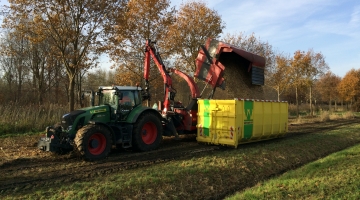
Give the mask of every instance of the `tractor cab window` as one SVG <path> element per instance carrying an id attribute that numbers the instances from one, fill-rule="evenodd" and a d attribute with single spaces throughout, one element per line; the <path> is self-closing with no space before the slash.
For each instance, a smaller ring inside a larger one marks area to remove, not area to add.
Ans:
<path id="1" fill-rule="evenodd" d="M 128 106 L 132 107 L 135 106 L 135 102 L 134 93 L 131 91 L 123 91 L 122 94 L 122 99 L 119 100 L 119 105 L 128 107 Z"/>
<path id="2" fill-rule="evenodd" d="M 100 104 L 105 105 L 103 104 L 108 104 L 113 107 L 116 107 L 116 103 L 117 97 L 114 90 L 104 90 L 103 92 L 102 90 L 102 95 L 101 97 Z"/>
<path id="3" fill-rule="evenodd" d="M 119 101 L 119 110 L 122 115 L 122 119 L 126 118 L 126 115 L 129 114 L 134 107 L 135 105 L 135 100 L 133 91 L 121 91 L 121 97 L 123 98 L 119 98 L 118 103 Z"/>
<path id="4" fill-rule="evenodd" d="M 119 111 L 121 114 L 122 115 L 121 118 L 124 119 L 126 118 L 127 114 L 129 114 L 133 108 L 141 104 L 141 97 L 139 91 L 135 90 L 133 91 L 121 91 L 121 96 L 120 94 L 118 102 L 119 108 L 118 106 Z"/>
<path id="5" fill-rule="evenodd" d="M 134 94 L 135 98 L 135 105 L 138 105 L 142 103 L 142 100 L 140 92 L 137 90 L 134 92 L 135 96 Z"/>

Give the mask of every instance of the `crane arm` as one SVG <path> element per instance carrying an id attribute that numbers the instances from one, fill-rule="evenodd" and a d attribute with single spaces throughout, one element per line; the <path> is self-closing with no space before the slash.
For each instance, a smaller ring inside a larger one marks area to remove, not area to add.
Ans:
<path id="1" fill-rule="evenodd" d="M 150 99 L 149 88 L 150 65 L 150 57 L 152 58 L 157 67 L 160 72 L 163 79 L 164 85 L 164 99 L 162 108 L 163 108 L 162 112 L 165 113 L 170 110 L 170 100 L 174 100 L 174 98 L 176 91 L 172 86 L 172 79 L 169 73 L 170 71 L 178 75 L 185 80 L 190 88 L 192 98 L 199 98 L 200 94 L 199 90 L 196 84 L 193 79 L 186 74 L 178 70 L 174 69 L 166 69 L 165 65 L 164 65 L 160 56 L 156 50 L 155 45 L 154 47 L 155 42 L 151 42 L 151 40 L 146 40 L 145 53 L 144 71 L 145 89 L 145 93 L 149 100 Z"/>
<path id="2" fill-rule="evenodd" d="M 193 79 L 193 78 L 182 72 L 176 69 L 170 68 L 172 69 L 168 69 L 172 72 L 178 75 L 186 81 L 189 87 L 191 92 L 191 96 L 193 99 L 198 98 L 200 98 L 200 93 L 198 87 Z"/>
<path id="3" fill-rule="evenodd" d="M 172 80 L 164 65 L 160 56 L 156 51 L 155 47 L 154 46 L 155 43 L 150 40 L 146 40 L 145 53 L 144 71 L 145 89 L 145 97 L 149 99 L 150 101 L 149 85 L 150 63 L 150 57 L 152 58 L 159 70 L 163 79 L 164 85 L 164 99 L 162 109 L 163 107 L 162 113 L 165 114 L 169 111 L 170 107 L 170 101 L 173 97 L 175 93 L 175 91 L 172 87 Z"/>

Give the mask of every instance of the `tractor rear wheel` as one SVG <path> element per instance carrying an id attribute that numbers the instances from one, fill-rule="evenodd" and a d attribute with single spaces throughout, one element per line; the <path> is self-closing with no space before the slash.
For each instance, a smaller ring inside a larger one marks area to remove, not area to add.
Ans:
<path id="1" fill-rule="evenodd" d="M 103 159 L 108 155 L 111 149 L 112 144 L 112 140 L 111 135 L 109 131 L 106 127 L 98 125 L 87 125 L 78 130 L 74 141 L 77 149 L 80 154 L 87 160 L 91 161 Z"/>
<path id="2" fill-rule="evenodd" d="M 133 135 L 132 140 L 133 138 L 133 145 L 132 145 L 135 150 L 142 151 L 148 151 L 153 150 L 158 148 L 161 142 L 162 138 L 162 125 L 160 119 L 155 114 L 151 113 L 146 113 L 140 117 L 137 121 L 134 127 Z"/>

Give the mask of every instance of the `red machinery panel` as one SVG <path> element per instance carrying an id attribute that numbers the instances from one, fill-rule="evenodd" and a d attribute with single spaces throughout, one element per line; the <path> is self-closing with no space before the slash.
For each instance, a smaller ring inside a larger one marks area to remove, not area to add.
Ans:
<path id="1" fill-rule="evenodd" d="M 264 85 L 264 76 L 265 58 L 249 52 L 243 50 L 238 47 L 219 41 L 214 39 L 208 38 L 205 45 L 200 50 L 196 59 L 196 64 L 197 68 L 194 76 L 209 83 L 213 88 L 218 87 L 224 88 L 224 82 L 223 75 L 225 67 L 221 61 L 221 56 L 225 57 L 224 54 L 231 54 L 232 58 L 241 57 L 249 62 L 248 71 L 252 73 L 252 83 L 258 85 Z M 254 68 L 254 70 L 251 69 Z"/>

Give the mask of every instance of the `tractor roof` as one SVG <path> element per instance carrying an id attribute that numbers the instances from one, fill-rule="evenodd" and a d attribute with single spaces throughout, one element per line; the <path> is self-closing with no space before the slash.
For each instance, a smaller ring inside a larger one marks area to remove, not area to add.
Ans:
<path id="1" fill-rule="evenodd" d="M 112 90 L 116 88 L 119 90 L 123 91 L 124 90 L 142 90 L 142 88 L 141 87 L 131 86 L 100 86 L 99 89 L 108 90 Z"/>

